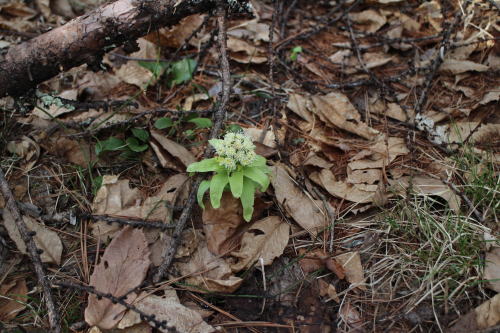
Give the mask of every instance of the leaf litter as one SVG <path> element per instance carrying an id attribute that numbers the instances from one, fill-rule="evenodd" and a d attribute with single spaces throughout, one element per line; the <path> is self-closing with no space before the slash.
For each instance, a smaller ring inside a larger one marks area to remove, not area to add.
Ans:
<path id="1" fill-rule="evenodd" d="M 228 26 L 228 49 L 235 83 L 227 125 L 240 127 L 258 146 L 258 152 L 272 160 L 271 188 L 257 197 L 255 219 L 244 223 L 239 202 L 226 192 L 220 209 L 194 209 L 175 257 L 175 268 L 169 274 L 169 286 L 130 294 L 126 300 L 141 310 L 173 323 L 179 331 L 209 332 L 237 320 L 226 316 L 236 312 L 242 321 L 301 326 L 306 332 L 316 320 L 304 303 L 311 292 L 317 300 L 336 304 L 325 317 L 336 318 L 334 323 L 322 318 L 324 323 L 342 331 L 385 330 L 389 324 L 402 332 L 417 326 L 422 332 L 447 327 L 452 331 L 484 329 L 498 324 L 496 295 L 481 293 L 483 287 L 498 293 L 498 249 L 496 237 L 485 241 L 482 234 L 498 235 L 498 116 L 495 110 L 499 95 L 495 77 L 499 62 L 495 16 L 486 3 L 455 5 L 436 0 L 422 3 L 378 0 L 365 4 L 343 5 L 339 22 L 323 28 L 323 24 L 335 17 L 328 14 L 336 3 L 319 6 L 298 2 L 284 5 L 287 21 L 272 22 L 272 7 L 261 1 L 253 1 L 255 18 L 232 17 Z M 57 268 L 83 283 L 92 270 L 90 285 L 117 297 L 142 283 L 153 267 L 158 266 L 173 240 L 170 232 L 147 227 L 147 223 L 160 222 L 172 228 L 187 200 L 190 176 L 184 173 L 187 165 L 199 160 L 209 129 L 196 127 L 189 113 L 212 108 L 221 87 L 216 71 L 219 53 L 215 47 L 196 61 L 200 68 L 192 74 L 186 66 L 176 66 L 180 80 L 171 77 L 172 60 L 188 64 L 210 38 L 211 18 L 193 14 L 171 28 L 164 28 L 138 40 L 138 50 L 131 53 L 119 47 L 103 58 L 108 70 L 94 73 L 82 65 L 38 86 L 43 95 L 19 117 L 4 120 L 12 126 L 16 121 L 23 126 L 23 132 L 6 131 L 4 168 L 10 167 L 9 181 L 13 187 L 30 181 L 22 201 L 40 203 L 42 213 L 23 211 L 25 221 L 33 232 L 43 261 Z M 83 11 L 71 1 L 39 2 L 32 5 L 14 2 L 0 5 L 0 28 L 27 34 L 38 31 L 40 25 L 55 26 Z M 90 332 L 152 332 L 152 328 L 138 314 L 108 300 L 82 293 L 72 296 L 81 304 L 79 319 L 88 322 Z M 149 133 L 144 154 L 133 151 L 128 145 L 101 155 L 94 150 L 97 143 L 115 135 L 125 143 L 137 126 Z M 206 317 L 185 306 L 192 300 L 186 290 L 198 293 L 211 302 L 212 294 L 228 303 Z M 2 283 L 2 293 L 27 295 L 30 278 L 18 279 L 13 269 Z M 3 209 L 3 224 L 18 258 L 27 251 L 7 210 Z M 11 321 L 24 320 L 22 297 L 0 304 L 0 315 Z M 98 218 L 87 221 L 91 214 L 139 220 L 144 228 L 130 228 Z M 445 54 L 442 42 L 456 9 L 464 13 Z M 129 99 L 138 105 L 119 107 L 96 105 L 77 110 L 72 105 L 101 100 L 122 101 Z M 272 81 L 268 73 L 270 32 L 273 28 L 274 76 Z M 55 220 L 54 209 L 62 216 L 79 216 L 77 226 L 68 226 L 69 219 Z M 281 320 L 274 307 L 288 313 L 294 305 L 295 319 Z M 159 117 L 169 118 L 170 126 L 161 130 L 153 125 Z M 425 87 L 437 58 L 442 61 L 430 86 Z M 9 35 L 0 40 L 0 47 L 7 47 L 19 41 Z M 161 107 L 173 111 L 156 113 Z"/>

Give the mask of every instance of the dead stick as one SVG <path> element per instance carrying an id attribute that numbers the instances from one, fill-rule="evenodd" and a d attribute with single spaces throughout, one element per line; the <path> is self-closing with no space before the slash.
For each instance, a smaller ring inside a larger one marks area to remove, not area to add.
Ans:
<path id="1" fill-rule="evenodd" d="M 10 212 L 14 220 L 22 239 L 26 245 L 28 252 L 28 254 L 32 262 L 39 282 L 42 288 L 45 298 L 47 307 L 50 326 L 52 332 L 57 333 L 61 332 L 60 319 L 52 295 L 50 286 L 45 274 L 40 256 L 31 232 L 27 227 L 20 213 L 12 193 L 2 170 L 0 168 L 0 189 L 4 198 L 6 201 L 6 207 Z"/>
<path id="2" fill-rule="evenodd" d="M 220 103 L 214 116 L 214 123 L 209 138 L 212 139 L 216 137 L 221 129 L 227 110 L 227 105 L 229 101 L 231 86 L 229 63 L 227 55 L 227 39 L 225 23 L 227 14 L 222 1 L 219 1 L 217 8 L 218 38 L 220 53 L 220 59 L 222 71 L 222 93 Z M 154 276 L 153 282 L 159 283 L 172 263 L 176 252 L 182 240 L 182 234 L 196 200 L 196 192 L 204 176 L 201 175 L 196 178 L 185 206 L 177 223 L 172 238 L 172 243 L 165 254 L 162 262 Z M 208 146 L 204 154 L 204 158 L 208 158 L 213 152 Z"/>
<path id="3" fill-rule="evenodd" d="M 133 43 L 137 38 L 145 35 L 163 26 L 170 26 L 176 24 L 183 18 L 193 14 L 207 12 L 215 9 L 215 0 L 164 0 L 144 1 L 138 0 L 117 0 L 72 20 L 64 25 L 21 44 L 11 47 L 5 57 L 4 61 L 0 62 L 0 98 L 8 94 L 14 96 L 22 95 L 40 83 L 55 76 L 60 72 L 86 63 L 93 68 L 99 68 L 100 60 L 105 53 L 119 46 L 124 45 L 126 50 L 133 51 L 138 47 Z M 245 8 L 246 0 L 240 0 L 232 3 Z"/>

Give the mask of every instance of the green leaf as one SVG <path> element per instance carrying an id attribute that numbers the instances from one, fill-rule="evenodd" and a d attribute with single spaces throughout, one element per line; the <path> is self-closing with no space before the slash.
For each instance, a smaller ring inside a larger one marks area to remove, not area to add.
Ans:
<path id="1" fill-rule="evenodd" d="M 203 128 L 209 128 L 213 126 L 211 119 L 207 118 L 199 117 L 201 118 L 193 118 L 188 121 L 196 125 L 196 128 L 202 129 Z"/>
<path id="2" fill-rule="evenodd" d="M 135 152 L 140 152 L 144 151 L 148 149 L 148 145 L 146 144 L 140 144 L 140 142 L 134 137 L 128 137 L 126 141 L 127 144 L 130 149 L 131 150 Z"/>
<path id="3" fill-rule="evenodd" d="M 183 134 L 186 138 L 190 140 L 194 139 L 195 135 L 195 132 L 194 131 L 189 129 L 189 130 L 184 131 Z"/>
<path id="4" fill-rule="evenodd" d="M 240 198 L 242 193 L 243 187 L 243 172 L 242 170 L 238 170 L 233 172 L 229 178 L 230 187 L 232 194 L 235 198 Z"/>
<path id="5" fill-rule="evenodd" d="M 216 147 L 216 145 L 221 143 L 224 141 L 220 139 L 212 139 L 210 140 L 209 141 L 210 145 L 212 145 L 212 147 Z"/>
<path id="6" fill-rule="evenodd" d="M 251 219 L 253 214 L 254 206 L 255 183 L 249 178 L 243 178 L 243 187 L 241 197 L 240 199 L 242 204 L 243 210 L 243 217 L 248 223 Z"/>
<path id="7" fill-rule="evenodd" d="M 225 186 L 228 184 L 229 180 L 227 172 L 222 172 L 215 174 L 212 178 L 210 184 L 210 198 L 212 207 L 216 209 L 220 207 L 220 202 Z"/>
<path id="8" fill-rule="evenodd" d="M 147 142 L 149 138 L 149 132 L 143 129 L 139 128 L 133 128 L 132 131 L 133 135 L 140 140 L 144 142 Z"/>
<path id="9" fill-rule="evenodd" d="M 249 166 L 250 167 L 259 167 L 266 166 L 267 160 L 263 156 L 259 155 L 257 155 L 255 159 Z"/>
<path id="10" fill-rule="evenodd" d="M 254 181 L 261 186 L 261 191 L 265 191 L 269 185 L 270 181 L 268 175 L 267 175 L 262 171 L 261 167 L 246 167 L 243 169 L 244 175 L 244 176 Z"/>
<path id="11" fill-rule="evenodd" d="M 226 132 L 232 132 L 239 133 L 243 131 L 242 127 L 236 124 L 231 124 L 226 127 Z"/>
<path id="12" fill-rule="evenodd" d="M 164 129 L 173 126 L 173 122 L 171 118 L 163 117 L 161 117 L 155 121 L 154 126 L 158 129 Z"/>
<path id="13" fill-rule="evenodd" d="M 292 61 L 296 61 L 298 56 L 298 54 L 303 52 L 303 50 L 301 46 L 295 46 L 291 51 L 290 60 Z"/>
<path id="14" fill-rule="evenodd" d="M 205 208 L 203 201 L 203 198 L 205 193 L 210 187 L 211 180 L 203 180 L 200 184 L 197 193 L 197 200 L 200 207 L 202 207 L 202 209 L 206 209 Z"/>
<path id="15" fill-rule="evenodd" d="M 216 158 L 209 158 L 211 159 L 206 159 L 199 162 L 195 162 L 190 164 L 187 168 L 187 172 L 209 172 L 218 170 L 219 166 L 218 162 L 217 162 Z"/>
<path id="16" fill-rule="evenodd" d="M 163 72 L 169 65 L 169 63 L 167 62 L 158 61 L 154 62 L 148 61 L 137 61 L 140 66 L 145 68 L 152 72 L 155 78 L 159 78 Z"/>
<path id="17" fill-rule="evenodd" d="M 111 137 L 103 141 L 98 141 L 95 148 L 96 152 L 96 156 L 103 152 L 108 151 L 115 151 L 123 149 L 126 145 L 124 141 L 115 137 Z"/>
<path id="18" fill-rule="evenodd" d="M 171 68 L 171 73 L 170 71 L 171 77 L 170 86 L 172 87 L 178 84 L 181 84 L 188 81 L 192 79 L 192 75 L 197 63 L 194 59 L 185 58 L 177 62 L 174 62 Z"/>

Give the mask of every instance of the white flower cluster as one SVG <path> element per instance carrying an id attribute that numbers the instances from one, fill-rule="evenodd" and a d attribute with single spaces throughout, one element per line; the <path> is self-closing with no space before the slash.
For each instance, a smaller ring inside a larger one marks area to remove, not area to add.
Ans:
<path id="1" fill-rule="evenodd" d="M 216 151 L 219 164 L 228 170 L 231 171 L 235 170 L 239 165 L 246 166 L 254 162 L 256 157 L 255 146 L 250 138 L 241 133 L 227 133 L 223 140 L 212 140 L 211 143 Z"/>

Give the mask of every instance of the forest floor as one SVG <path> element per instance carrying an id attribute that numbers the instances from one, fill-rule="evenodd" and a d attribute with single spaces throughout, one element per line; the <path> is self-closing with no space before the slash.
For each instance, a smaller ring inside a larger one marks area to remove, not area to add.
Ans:
<path id="1" fill-rule="evenodd" d="M 22 98 L 1 98 L 0 165 L 38 247 L 64 332 L 168 332 L 167 328 L 153 328 L 165 320 L 179 332 L 243 331 L 354 332 L 486 332 L 500 325 L 500 267 L 499 202 L 500 124 L 500 26 L 498 1 L 406 0 L 327 1 L 253 0 L 253 15 L 231 15 L 226 22 L 231 87 L 222 132 L 241 131 L 253 139 L 257 152 L 267 158 L 272 182 L 267 190 L 256 195 L 252 221 L 245 223 L 239 201 L 226 192 L 218 209 L 193 205 L 173 264 L 159 283 L 152 283 L 155 270 L 176 238 L 172 231 L 187 205 L 194 177 L 186 173 L 186 166 L 202 158 L 223 90 L 224 70 L 215 13 L 193 15 L 171 28 L 163 28 L 137 40 L 139 50 L 129 55 L 117 47 L 104 56 L 99 72 L 84 65 L 64 72 Z M 4 332 L 37 332 L 49 330 L 46 301 L 14 219 L 1 195 L 0 268 L 0 330 Z M 8 0 L 0 4 L 0 58 L 10 46 L 26 41 L 98 6 L 98 0 Z M 96 290 L 119 298 L 132 289 L 125 301 L 134 306 L 128 310 L 108 296 L 96 297 Z"/>

